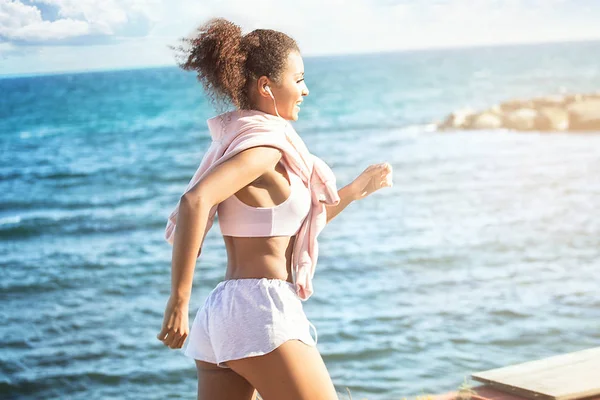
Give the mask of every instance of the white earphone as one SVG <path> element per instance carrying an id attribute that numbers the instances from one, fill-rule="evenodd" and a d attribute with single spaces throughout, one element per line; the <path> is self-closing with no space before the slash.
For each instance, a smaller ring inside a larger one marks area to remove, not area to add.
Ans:
<path id="1" fill-rule="evenodd" d="M 272 99 L 273 99 L 275 110 L 276 114 L 281 118 L 281 117 L 278 112 L 276 102 L 273 94 L 269 86 L 267 85 L 264 86 L 265 91 L 267 91 Z"/>
<path id="2" fill-rule="evenodd" d="M 273 99 L 274 97 L 270 88 L 268 85 L 265 85 L 264 88 L 270 95 Z"/>

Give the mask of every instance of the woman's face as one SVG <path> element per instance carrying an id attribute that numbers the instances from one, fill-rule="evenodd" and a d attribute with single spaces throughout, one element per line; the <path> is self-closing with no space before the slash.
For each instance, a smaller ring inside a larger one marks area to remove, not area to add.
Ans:
<path id="1" fill-rule="evenodd" d="M 287 120 L 297 120 L 300 109 L 299 104 L 303 101 L 303 97 L 308 95 L 309 91 L 304 80 L 304 65 L 301 55 L 295 51 L 291 51 L 288 56 L 286 68 L 283 73 L 279 84 L 275 84 L 269 85 L 273 94 L 278 112 L 281 117 Z"/>

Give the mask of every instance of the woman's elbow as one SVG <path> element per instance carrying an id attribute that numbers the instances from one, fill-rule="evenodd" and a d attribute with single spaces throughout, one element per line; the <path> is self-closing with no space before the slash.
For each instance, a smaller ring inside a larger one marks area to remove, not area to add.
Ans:
<path id="1" fill-rule="evenodd" d="M 192 209 L 195 209 L 207 207 L 210 209 L 212 206 L 210 199 L 203 195 L 190 193 L 189 192 L 181 196 L 180 201 L 180 207 L 184 207 Z"/>

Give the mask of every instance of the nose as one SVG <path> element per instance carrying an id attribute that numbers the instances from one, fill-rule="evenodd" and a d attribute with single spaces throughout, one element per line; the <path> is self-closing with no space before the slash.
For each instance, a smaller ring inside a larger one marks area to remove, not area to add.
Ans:
<path id="1" fill-rule="evenodd" d="M 306 81 L 302 81 L 302 96 L 308 96 L 309 91 L 308 90 L 308 86 L 306 86 Z"/>

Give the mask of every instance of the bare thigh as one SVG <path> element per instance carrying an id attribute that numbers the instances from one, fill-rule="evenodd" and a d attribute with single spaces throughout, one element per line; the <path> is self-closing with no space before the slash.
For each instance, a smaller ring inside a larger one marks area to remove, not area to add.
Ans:
<path id="1" fill-rule="evenodd" d="M 334 386 L 322 358 L 317 349 L 298 340 L 293 339 L 287 341 L 271 352 L 264 355 L 229 361 L 226 364 L 234 371 L 246 379 L 260 394 L 264 400 L 338 400 Z"/>
<path id="2" fill-rule="evenodd" d="M 256 400 L 256 390 L 247 380 L 232 370 L 219 367 L 215 364 L 196 360 L 195 359 L 198 373 L 198 400 L 228 400 L 233 399 L 238 400 Z"/>

